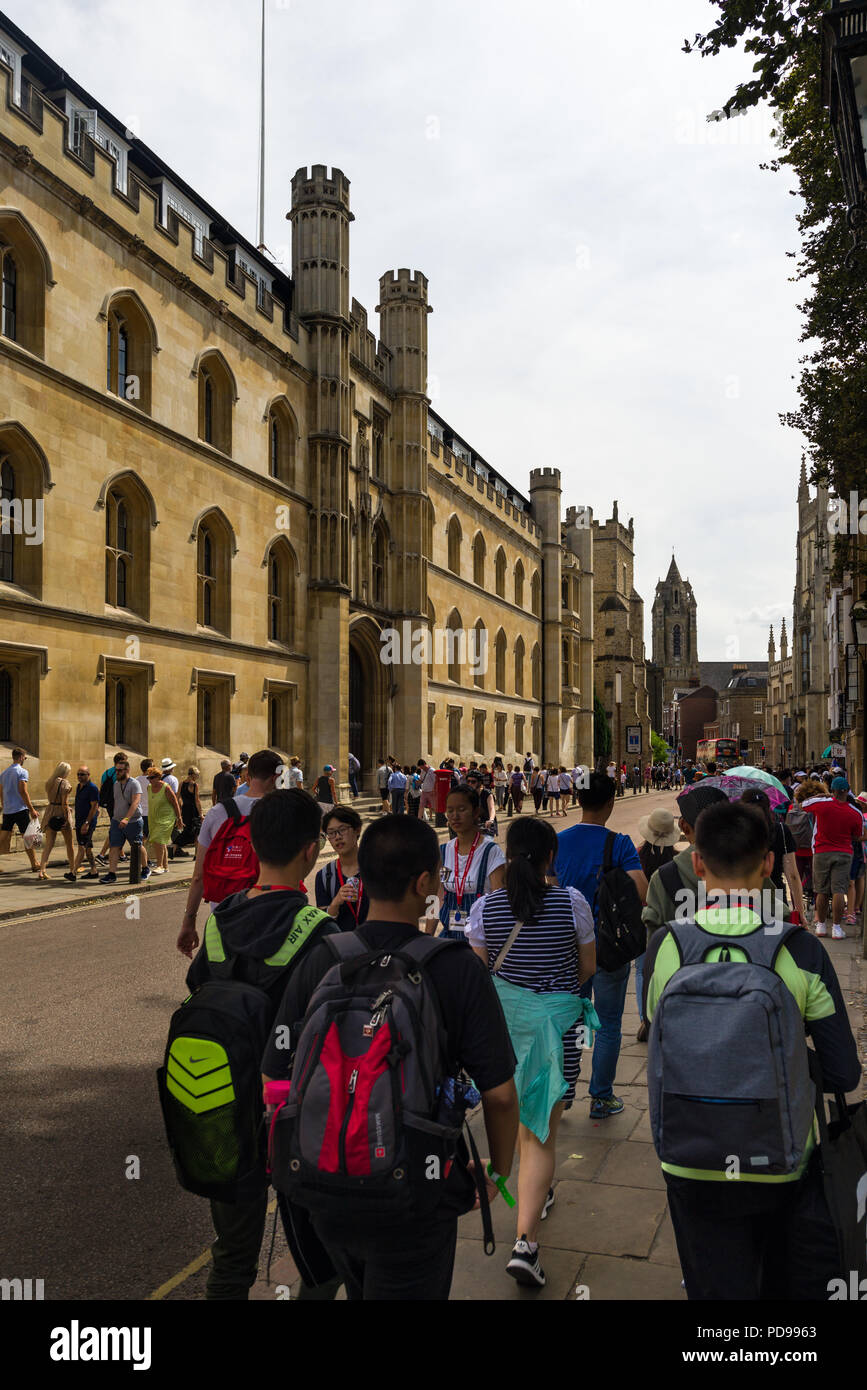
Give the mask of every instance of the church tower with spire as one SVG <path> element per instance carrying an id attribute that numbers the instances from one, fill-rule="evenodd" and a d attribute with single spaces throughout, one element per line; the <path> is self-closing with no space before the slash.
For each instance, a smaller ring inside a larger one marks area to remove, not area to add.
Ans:
<path id="1" fill-rule="evenodd" d="M 674 690 L 700 685 L 697 640 L 697 606 L 689 580 L 681 578 L 674 554 L 666 578 L 658 583 L 652 608 L 652 660 L 663 671 L 663 705 L 670 704 Z"/>

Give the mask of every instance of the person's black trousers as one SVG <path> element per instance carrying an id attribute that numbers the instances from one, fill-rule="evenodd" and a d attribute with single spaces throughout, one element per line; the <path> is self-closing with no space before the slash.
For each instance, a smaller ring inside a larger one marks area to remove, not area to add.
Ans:
<path id="1" fill-rule="evenodd" d="M 348 1301 L 445 1301 L 449 1296 L 456 1252 L 457 1217 L 443 1221 L 430 1220 L 407 1227 L 406 1245 L 392 1247 L 379 1236 L 361 1236 L 348 1229 L 332 1228 L 314 1219 L 314 1227 L 346 1288 Z"/>
<path id="2" fill-rule="evenodd" d="M 669 1207 L 688 1298 L 692 1300 L 758 1300 L 827 1301 L 829 1281 L 841 1275 L 836 1236 L 824 1194 L 818 1161 L 815 1155 L 804 1178 L 792 1184 L 752 1184 L 732 1179 L 724 1183 L 692 1180 L 665 1174 Z"/>
<path id="3" fill-rule="evenodd" d="M 265 1229 L 269 1189 L 264 1187 L 262 1192 L 250 1201 L 235 1203 L 209 1202 L 217 1238 L 211 1248 L 212 1264 L 206 1287 L 206 1300 L 246 1300 L 258 1274 L 260 1253 Z M 339 1285 L 332 1262 L 316 1235 L 306 1211 L 289 1203 L 282 1193 L 276 1193 L 288 1245 L 302 1280 L 298 1299 L 334 1298 Z"/>

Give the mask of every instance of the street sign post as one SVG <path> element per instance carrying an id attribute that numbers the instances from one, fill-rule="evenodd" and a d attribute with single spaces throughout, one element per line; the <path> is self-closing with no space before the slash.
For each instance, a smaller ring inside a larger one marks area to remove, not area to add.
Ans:
<path id="1" fill-rule="evenodd" d="M 627 742 L 627 755 L 641 755 L 642 749 L 642 730 L 640 725 L 638 726 L 627 726 L 626 730 Z"/>

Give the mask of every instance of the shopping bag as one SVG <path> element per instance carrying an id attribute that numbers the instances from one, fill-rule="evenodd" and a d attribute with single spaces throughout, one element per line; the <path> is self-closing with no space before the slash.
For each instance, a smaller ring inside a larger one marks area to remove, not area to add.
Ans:
<path id="1" fill-rule="evenodd" d="M 38 819 L 32 818 L 29 823 L 23 834 L 23 840 L 26 848 L 37 849 L 41 847 L 43 843 L 43 834 Z"/>

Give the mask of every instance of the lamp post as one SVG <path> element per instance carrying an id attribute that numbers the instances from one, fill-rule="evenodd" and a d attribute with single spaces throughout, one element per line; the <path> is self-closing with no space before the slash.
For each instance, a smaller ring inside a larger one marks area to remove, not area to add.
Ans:
<path id="1" fill-rule="evenodd" d="M 847 221 L 853 235 L 853 245 L 846 258 L 846 265 L 864 243 L 867 224 L 867 0 L 842 0 L 824 15 L 822 21 L 823 59 L 822 63 L 823 101 L 828 108 L 848 206 Z"/>

